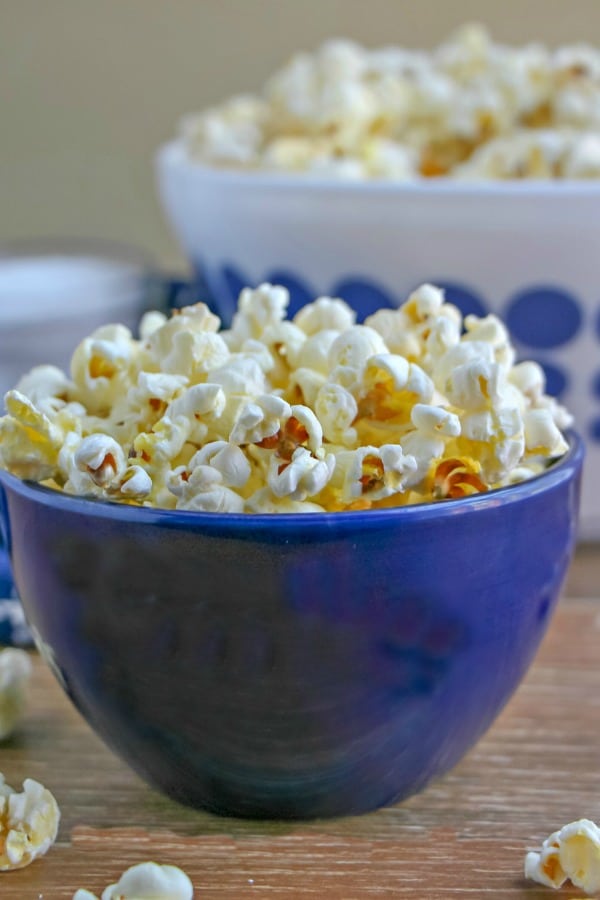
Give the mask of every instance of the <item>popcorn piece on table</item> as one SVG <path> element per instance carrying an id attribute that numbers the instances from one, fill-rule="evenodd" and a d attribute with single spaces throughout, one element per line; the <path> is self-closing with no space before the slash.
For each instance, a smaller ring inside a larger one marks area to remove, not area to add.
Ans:
<path id="1" fill-rule="evenodd" d="M 107 887 L 102 893 L 101 900 L 192 900 L 194 892 L 192 883 L 187 875 L 178 867 L 171 865 L 161 865 L 154 862 L 144 862 L 131 867 L 122 874 L 118 882 Z M 98 900 L 97 896 L 86 890 L 80 889 L 73 895 L 73 900 Z"/>
<path id="2" fill-rule="evenodd" d="M 60 817 L 60 812 L 54 796 L 39 783 L 27 778 L 23 784 L 23 791 L 18 793 L 5 783 L 4 776 L 0 774 L 0 871 L 7 871 L 24 867 L 45 854 L 56 839 Z"/>
<path id="3" fill-rule="evenodd" d="M 25 707 L 27 690 L 32 668 L 28 654 L 21 650 L 10 648 L 0 650 L 0 742 L 11 735 Z"/>
<path id="4" fill-rule="evenodd" d="M 544 840 L 540 851 L 532 851 L 526 854 L 524 868 L 525 876 L 546 886 L 559 888 L 568 880 L 588 894 L 593 894 L 600 891 L 600 828 L 593 822 L 587 819 L 581 819 L 564 826 Z"/>

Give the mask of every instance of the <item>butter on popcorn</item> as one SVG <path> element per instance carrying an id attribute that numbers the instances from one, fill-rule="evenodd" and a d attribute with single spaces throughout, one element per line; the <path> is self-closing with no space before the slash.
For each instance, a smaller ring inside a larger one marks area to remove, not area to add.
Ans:
<path id="1" fill-rule="evenodd" d="M 548 887 L 559 888 L 568 880 L 588 894 L 594 894 L 600 891 L 600 829 L 592 820 L 581 819 L 564 826 L 544 840 L 540 851 L 532 851 L 526 854 L 524 869 L 525 876 Z"/>
<path id="2" fill-rule="evenodd" d="M 27 689 L 32 669 L 29 657 L 25 651 L 9 648 L 0 651 L 0 741 L 10 736 L 13 732 L 26 704 Z"/>
<path id="3" fill-rule="evenodd" d="M 189 157 L 212 166 L 346 180 L 386 179 L 403 182 L 440 176 L 464 180 L 499 179 L 595 179 L 600 177 L 600 49 L 586 44 L 565 45 L 554 51 L 537 42 L 515 47 L 496 43 L 482 25 L 466 24 L 430 53 L 393 46 L 369 49 L 346 39 L 329 40 L 312 53 L 297 53 L 268 80 L 260 96 L 235 96 L 220 105 L 183 119 L 178 136 Z M 243 314 L 234 331 L 246 333 L 254 327 Z M 267 314 L 277 315 L 277 303 L 272 301 Z"/>
<path id="4" fill-rule="evenodd" d="M 379 310 L 358 326 L 353 310 L 341 299 L 322 297 L 303 307 L 291 321 L 285 318 L 290 296 L 284 287 L 266 284 L 243 290 L 231 329 L 219 331 L 219 320 L 202 303 L 176 312 L 170 319 L 158 314 L 143 317 L 139 340 L 118 326 L 106 326 L 74 350 L 71 378 L 51 366 L 33 369 L 6 398 L 7 415 L 0 419 L 0 465 L 15 474 L 73 494 L 124 503 L 199 512 L 254 513 L 349 511 L 455 499 L 513 484 L 538 474 L 569 449 L 563 431 L 572 423 L 569 413 L 545 392 L 544 372 L 535 362 L 517 362 L 507 329 L 494 315 L 464 318 L 437 287 L 426 284 L 416 289 L 398 309 Z"/>
<path id="5" fill-rule="evenodd" d="M 5 783 L 4 776 L 0 773 L 0 871 L 5 871 L 23 868 L 46 853 L 56 839 L 60 817 L 60 812 L 54 796 L 39 783 L 27 778 L 23 784 L 23 789 L 20 794 Z"/>
<path id="6" fill-rule="evenodd" d="M 161 865 L 154 862 L 144 862 L 131 867 L 124 872 L 117 883 L 110 885 L 103 891 L 100 900 L 188 900 L 192 900 L 194 892 L 192 884 L 187 874 L 177 867 L 172 865 Z M 73 896 L 73 900 L 99 900 L 95 894 L 80 888 Z"/>

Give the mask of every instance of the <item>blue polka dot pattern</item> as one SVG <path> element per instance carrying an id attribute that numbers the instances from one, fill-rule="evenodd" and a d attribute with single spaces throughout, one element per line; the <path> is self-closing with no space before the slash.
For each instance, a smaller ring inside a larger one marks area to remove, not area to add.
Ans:
<path id="1" fill-rule="evenodd" d="M 335 284 L 331 292 L 331 296 L 341 298 L 357 311 L 357 317 L 360 322 L 381 308 L 396 308 L 398 304 L 389 293 L 373 282 L 358 278 L 347 278 Z"/>
<path id="2" fill-rule="evenodd" d="M 537 360 L 544 370 L 546 378 L 546 392 L 551 395 L 558 398 L 566 391 L 569 385 L 569 377 L 567 372 L 561 368 L 555 365 L 541 360 Z"/>
<path id="3" fill-rule="evenodd" d="M 593 375 L 591 382 L 591 390 L 593 394 L 596 398 L 600 399 L 600 370 Z"/>
<path id="4" fill-rule="evenodd" d="M 345 278 L 339 281 L 331 287 L 318 290 L 293 273 L 285 270 L 272 270 L 264 275 L 260 280 L 286 287 L 290 294 L 289 317 L 293 317 L 302 306 L 322 295 L 327 295 L 342 298 L 358 311 L 358 321 L 362 321 L 366 317 L 382 307 L 395 308 L 399 304 L 392 295 L 374 282 L 359 277 Z M 221 282 L 222 290 L 215 290 L 216 300 L 209 304 L 220 315 L 224 325 L 228 326 L 235 311 L 239 294 L 242 288 L 260 283 L 247 278 L 241 270 L 228 263 L 221 269 L 220 278 L 216 279 L 207 274 L 207 281 L 212 284 Z"/>
<path id="5" fill-rule="evenodd" d="M 589 435 L 591 439 L 595 442 L 600 443 L 600 417 L 595 418 L 597 419 L 592 420 L 589 426 Z"/>
<path id="6" fill-rule="evenodd" d="M 219 293 L 218 302 L 211 305 L 223 320 L 223 324 L 229 325 L 232 317 L 237 308 L 237 304 L 240 292 L 244 288 L 252 285 L 250 281 L 238 269 L 231 265 L 225 265 L 222 270 L 222 275 L 227 291 L 227 296 L 223 297 L 221 292 Z"/>
<path id="7" fill-rule="evenodd" d="M 166 287 L 166 302 L 168 307 L 174 309 L 178 309 L 201 302 L 210 303 L 212 299 L 209 291 L 202 277 L 200 275 L 192 281 L 188 281 L 181 279 L 173 279 L 169 281 Z"/>
<path id="8" fill-rule="evenodd" d="M 589 431 L 589 436 L 591 440 L 597 443 L 600 443 L 600 416 L 590 422 Z M 593 376 L 590 387 L 593 395 L 596 399 L 600 400 L 600 371 L 597 371 Z"/>
<path id="9" fill-rule="evenodd" d="M 506 319 L 510 332 L 515 339 L 529 346 L 546 349 L 565 345 L 573 339 L 581 327 L 583 318 L 581 310 L 575 298 L 566 291 L 550 287 L 540 286 L 525 290 L 517 294 L 510 300 L 507 308 Z"/>
<path id="10" fill-rule="evenodd" d="M 431 279 L 430 283 L 434 284 L 444 289 L 446 301 L 458 307 L 458 308 L 464 316 L 472 314 L 481 317 L 487 315 L 488 311 L 484 302 L 474 290 L 464 285 L 458 283 L 445 281 L 442 279 Z"/>

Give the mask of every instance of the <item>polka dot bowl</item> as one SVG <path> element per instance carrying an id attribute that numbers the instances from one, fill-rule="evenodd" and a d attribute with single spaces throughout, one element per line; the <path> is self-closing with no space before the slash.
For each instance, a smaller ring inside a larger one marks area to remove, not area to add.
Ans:
<path id="1" fill-rule="evenodd" d="M 295 818 L 355 814 L 403 799 L 449 770 L 486 730 L 516 688 L 533 657 L 552 615 L 573 550 L 583 452 L 580 440 L 572 434 L 570 452 L 544 474 L 514 486 L 458 500 L 360 512 L 263 515 L 201 513 L 154 509 L 83 499 L 22 482 L 0 470 L 0 508 L 16 584 L 38 647 L 73 701 L 100 736 L 153 785 L 185 803 L 223 813 L 247 816 Z"/>
<path id="2" fill-rule="evenodd" d="M 447 298 L 465 313 L 495 313 L 507 322 L 521 358 L 536 359 L 546 370 L 548 390 L 568 406 L 588 444 L 582 508 L 581 536 L 600 539 L 600 230 L 600 184 L 585 182 L 515 182 L 468 184 L 437 179 L 423 183 L 343 182 L 297 176 L 213 170 L 188 160 L 178 143 L 162 147 L 157 158 L 158 184 L 164 207 L 182 248 L 205 283 L 214 306 L 226 324 L 230 321 L 241 287 L 267 281 L 285 285 L 290 290 L 292 311 L 318 295 L 340 296 L 355 307 L 361 320 L 379 307 L 397 307 L 414 287 L 426 280 L 445 287 Z"/>

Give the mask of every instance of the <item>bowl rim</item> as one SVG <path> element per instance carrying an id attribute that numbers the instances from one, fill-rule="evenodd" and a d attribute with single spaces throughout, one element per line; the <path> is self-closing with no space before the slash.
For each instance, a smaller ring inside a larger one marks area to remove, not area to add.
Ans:
<path id="1" fill-rule="evenodd" d="M 530 199 L 566 197 L 600 199 L 600 179 L 550 179 L 524 180 L 511 179 L 497 180 L 487 179 L 464 181 L 444 177 L 407 181 L 364 179 L 346 180 L 303 173 L 294 174 L 264 170 L 218 167 L 195 160 L 188 155 L 181 140 L 175 139 L 162 144 L 155 153 L 155 164 L 160 174 L 178 170 L 199 182 L 210 182 L 225 189 L 243 189 L 342 194 L 390 195 L 396 198 L 408 197 L 437 199 L 446 198 L 509 198 L 524 197 Z"/>
<path id="2" fill-rule="evenodd" d="M 129 505 L 119 502 L 67 494 L 31 481 L 25 481 L 0 468 L 0 492 L 7 489 L 36 504 L 90 517 L 118 520 L 129 523 L 162 525 L 181 528 L 187 526 L 212 532 L 245 532 L 250 538 L 253 534 L 279 530 L 309 532 L 317 528 L 333 531 L 348 529 L 360 531 L 382 525 L 428 521 L 433 519 L 450 518 L 478 509 L 490 509 L 525 501 L 530 497 L 544 493 L 573 478 L 582 467 L 585 454 L 584 440 L 575 430 L 570 429 L 565 433 L 570 447 L 563 456 L 541 473 L 524 481 L 466 497 L 442 501 L 432 501 L 390 508 L 328 512 L 264 513 L 222 513 L 189 511 Z"/>

